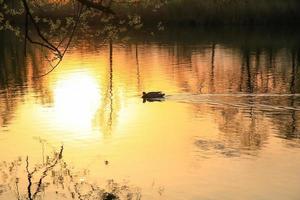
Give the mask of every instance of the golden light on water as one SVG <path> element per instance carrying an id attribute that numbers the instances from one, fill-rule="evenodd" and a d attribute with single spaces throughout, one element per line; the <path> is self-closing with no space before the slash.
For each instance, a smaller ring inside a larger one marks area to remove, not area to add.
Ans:
<path id="1" fill-rule="evenodd" d="M 87 129 L 92 128 L 92 121 L 95 115 L 100 104 L 101 97 L 100 95 L 101 93 L 98 85 L 96 79 L 92 75 L 85 72 L 79 72 L 68 75 L 62 80 L 57 82 L 54 88 L 54 114 L 56 122 L 67 129 L 71 128 L 76 130 Z"/>
<path id="2" fill-rule="evenodd" d="M 11 121 L 7 125 L 10 134 L 3 134 L 4 140 L 0 154 L 4 160 L 10 160 L 12 156 L 23 154 L 30 155 L 30 162 L 35 155 L 37 162 L 41 155 L 41 145 L 37 141 L 43 140 L 53 146 L 65 145 L 64 160 L 78 168 L 88 169 L 96 180 L 116 179 L 128 179 L 148 193 L 156 189 L 149 188 L 152 182 L 166 187 L 167 199 L 177 198 L 178 188 L 184 197 L 216 194 L 229 182 L 234 184 L 227 187 L 228 193 L 242 198 L 241 193 L 250 189 L 262 194 L 268 185 L 276 189 L 275 183 L 269 181 L 269 175 L 278 174 L 278 181 L 294 182 L 295 187 L 292 191 L 297 191 L 298 177 L 294 175 L 299 162 L 293 165 L 286 164 L 290 160 L 296 160 L 299 154 L 289 154 L 280 137 L 272 137 L 284 128 L 278 126 L 279 115 L 267 115 L 253 105 L 267 104 L 251 97 L 235 97 L 217 96 L 207 97 L 206 93 L 225 93 L 229 91 L 238 92 L 237 87 L 245 88 L 249 82 L 247 76 L 240 77 L 245 71 L 239 71 L 242 64 L 235 54 L 231 55 L 217 47 L 214 54 L 215 61 L 211 62 L 211 51 L 203 54 L 195 52 L 190 55 L 190 60 L 172 54 L 173 50 L 168 48 L 160 48 L 154 45 L 145 46 L 141 45 L 138 52 L 132 51 L 136 48 L 115 48 L 110 62 L 107 48 L 100 53 L 91 51 L 83 52 L 79 49 L 70 53 L 56 71 L 43 79 L 39 79 L 31 83 L 34 92 L 24 96 L 25 102 L 16 103 L 8 97 L 3 105 L 14 105 L 15 112 L 11 114 L 0 106 Z M 143 103 L 140 97 L 141 91 L 161 90 L 168 95 L 164 102 L 149 102 Z M 295 119 L 300 115 L 286 110 L 286 124 L 293 123 L 298 127 Z M 89 177 L 80 176 L 80 182 L 89 181 Z M 282 104 L 289 105 L 289 99 L 285 98 Z M 243 192 L 236 193 L 233 188 L 238 188 Z M 20 140 L 17 148 L 13 145 Z M 135 54 L 139 54 L 139 61 Z M 276 98 L 273 103 L 277 105 Z M 105 164 L 106 159 L 109 164 Z"/>

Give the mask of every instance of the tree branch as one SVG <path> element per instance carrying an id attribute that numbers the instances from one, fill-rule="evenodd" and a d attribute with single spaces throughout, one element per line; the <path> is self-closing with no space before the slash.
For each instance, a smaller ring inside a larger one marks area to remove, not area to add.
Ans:
<path id="1" fill-rule="evenodd" d="M 31 22 L 34 26 L 39 36 L 42 40 L 44 43 L 36 42 L 31 39 L 28 35 L 28 32 L 26 34 L 28 40 L 32 43 L 40 45 L 50 49 L 56 52 L 57 52 L 58 56 L 61 57 L 61 52 L 50 42 L 46 39 L 40 30 L 39 26 L 38 25 L 35 21 L 33 16 L 30 10 L 26 0 L 22 0 L 24 8 L 25 8 L 25 14 L 26 20 L 25 22 L 27 27 L 26 28 L 28 29 L 28 17 L 30 18 Z M 44 44 L 45 42 L 47 44 Z"/>
<path id="2" fill-rule="evenodd" d="M 82 5 L 77 16 L 77 18 L 71 33 L 69 39 L 65 48 L 63 52 L 61 53 L 60 54 L 59 61 L 54 65 L 51 64 L 51 62 L 49 62 L 52 68 L 47 72 L 39 76 L 35 77 L 32 78 L 40 78 L 49 74 L 56 69 L 61 62 L 70 45 L 76 30 L 80 21 L 80 18 L 83 10 L 83 6 Z"/>
<path id="3" fill-rule="evenodd" d="M 41 191 L 42 183 L 43 183 L 43 179 L 47 176 L 49 171 L 53 169 L 58 163 L 58 161 L 62 159 L 62 156 L 64 147 L 62 145 L 60 151 L 52 164 L 51 164 L 47 167 L 45 169 L 42 173 L 42 175 L 39 180 L 38 183 L 36 190 L 33 194 L 32 197 L 32 199 L 35 199 L 37 194 Z"/>

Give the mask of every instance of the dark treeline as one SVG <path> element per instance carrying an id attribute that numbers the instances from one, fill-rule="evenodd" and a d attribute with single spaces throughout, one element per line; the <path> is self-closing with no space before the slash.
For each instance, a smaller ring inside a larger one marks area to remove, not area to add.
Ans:
<path id="1" fill-rule="evenodd" d="M 268 51 L 271 50 L 276 51 L 283 48 L 294 49 L 298 49 L 300 42 L 299 34 L 300 30 L 299 28 L 294 26 L 290 27 L 283 28 L 275 27 L 244 27 L 228 26 L 212 27 L 186 27 L 183 29 L 176 27 L 170 27 L 165 30 L 153 35 L 141 33 L 133 34 L 130 37 L 132 41 L 139 42 L 143 41 L 144 43 L 159 42 L 162 44 L 169 43 L 173 43 L 175 40 L 177 44 L 189 45 L 200 44 L 205 44 L 210 45 L 213 43 L 222 44 L 230 48 L 236 48 L 241 49 L 245 47 L 251 50 L 251 52 L 258 50 L 264 50 Z"/>
<path id="2" fill-rule="evenodd" d="M 223 0 L 170 0 L 164 7 L 157 12 L 154 18 L 158 20 L 161 20 L 170 25 L 277 25 L 298 24 L 300 21 L 300 1 L 296 0 Z M 153 20 L 153 16 L 144 11 L 144 18 L 148 21 Z"/>
<path id="3" fill-rule="evenodd" d="M 142 18 L 145 26 L 156 26 L 158 22 L 162 22 L 166 25 L 171 26 L 185 25 L 187 26 L 210 25 L 267 25 L 271 26 L 278 25 L 295 25 L 300 23 L 300 0 L 216 0 L 169 0 L 163 5 L 161 5 L 156 9 L 152 7 L 148 7 L 141 3 L 133 5 L 129 4 L 114 4 L 113 9 L 118 15 L 122 13 L 133 14 L 139 14 Z M 55 19 L 72 16 L 73 8 L 71 1 L 62 1 L 61 5 L 58 7 L 45 4 L 42 6 L 32 8 L 36 14 L 42 17 L 47 17 Z M 21 7 L 20 0 L 15 0 L 9 1 L 5 0 L 4 2 L 9 6 L 17 9 Z M 94 26 L 98 23 L 91 18 L 91 22 Z M 22 18 L 19 18 L 21 23 Z"/>

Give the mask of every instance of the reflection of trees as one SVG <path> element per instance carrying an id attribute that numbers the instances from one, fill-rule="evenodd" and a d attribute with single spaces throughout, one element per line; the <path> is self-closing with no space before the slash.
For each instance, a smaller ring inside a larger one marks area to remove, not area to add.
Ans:
<path id="1" fill-rule="evenodd" d="M 136 68 L 134 68 L 136 77 L 134 81 L 139 94 L 145 79 L 155 75 L 156 80 L 162 77 L 171 80 L 181 91 L 185 90 L 190 93 L 239 93 L 272 93 L 295 94 L 300 93 L 299 65 L 299 48 L 292 44 L 294 40 L 295 44 L 298 40 L 294 38 L 286 40 L 276 39 L 276 43 L 266 43 L 254 37 L 246 40 L 237 36 L 237 40 L 227 40 L 227 37 L 221 39 L 216 36 L 214 38 L 210 35 L 201 35 L 201 41 L 197 41 L 197 45 L 189 45 L 194 43 L 187 43 L 183 45 L 178 41 L 172 41 L 170 45 L 162 45 L 155 49 L 159 55 L 164 54 L 158 58 L 163 58 L 165 63 L 173 65 L 166 68 L 163 76 L 156 74 L 142 74 L 148 71 L 143 69 L 143 62 L 148 55 L 139 49 L 138 42 L 135 47 L 135 58 Z M 40 56 L 32 47 L 28 49 L 27 61 L 23 58 L 21 44 L 5 36 L 1 42 L 5 48 L 1 48 L 0 72 L 1 102 L 1 119 L 5 125 L 10 119 L 23 94 L 27 92 L 27 87 L 32 87 L 38 100 L 44 103 L 51 102 L 51 92 L 45 87 L 44 79 L 32 79 L 28 78 L 39 74 Z M 121 92 L 119 88 L 118 68 L 114 65 L 118 62 L 112 62 L 115 57 L 112 42 L 109 46 L 109 65 L 103 81 L 103 98 L 102 105 L 98 113 L 98 122 L 105 132 L 110 132 L 113 127 L 122 103 Z M 280 126 L 280 135 L 292 139 L 297 136 L 299 128 L 299 111 L 291 109 L 286 110 L 282 109 L 278 114 L 269 110 L 268 117 L 276 126 Z M 254 105 L 270 105 L 294 108 L 299 106 L 299 97 L 294 95 L 283 97 L 251 97 L 240 99 L 231 99 L 234 103 L 252 105 L 253 119 L 257 118 L 257 111 L 261 111 Z M 8 59 L 12 57 L 16 59 Z"/>
<path id="2" fill-rule="evenodd" d="M 200 139 L 196 141 L 196 145 L 202 149 L 207 150 L 213 150 L 226 156 L 230 157 L 235 156 L 239 156 L 243 154 L 256 154 L 261 149 L 268 138 L 268 136 L 271 132 L 266 124 L 269 121 L 264 119 L 262 113 L 252 108 L 245 110 L 225 104 L 225 100 L 223 106 L 216 106 L 216 107 L 212 105 L 208 106 L 195 105 L 200 115 L 200 112 L 214 112 L 213 118 L 215 122 L 218 126 L 220 133 L 215 141 L 211 140 L 207 140 Z"/>
<path id="3" fill-rule="evenodd" d="M 242 53 L 242 61 L 241 78 L 241 84 L 243 84 L 243 80 L 245 79 L 245 84 L 243 87 L 242 85 L 240 86 L 241 90 L 241 93 L 245 88 L 245 92 L 249 93 L 253 93 L 253 89 L 252 82 L 254 78 L 252 76 L 250 60 L 250 51 L 246 48 L 245 48 Z"/>
<path id="4" fill-rule="evenodd" d="M 226 143 L 231 143 L 232 145 L 245 150 L 256 150 L 261 148 L 264 142 L 267 138 L 268 133 L 268 129 L 265 125 L 266 121 L 262 120 L 262 116 L 254 112 L 250 109 L 245 113 L 236 108 L 231 108 L 225 107 L 221 112 L 221 119 L 219 123 L 220 130 L 224 133 L 223 138 Z"/>
<path id="5" fill-rule="evenodd" d="M 139 95 L 141 92 L 141 81 L 140 72 L 139 57 L 138 48 L 138 44 L 135 44 L 135 54 L 136 64 L 136 68 L 137 84 L 137 88 Z"/>
<path id="6" fill-rule="evenodd" d="M 113 44 L 112 40 L 110 40 L 109 45 L 109 76 L 109 100 L 110 104 L 109 109 L 109 114 L 108 125 L 110 128 L 111 129 L 113 121 Z"/>
<path id="7" fill-rule="evenodd" d="M 22 97 L 26 91 L 26 87 L 23 87 L 27 81 L 27 73 L 26 68 L 24 64 L 24 58 L 23 54 L 18 49 L 21 48 L 21 44 L 14 38 L 9 37 L 6 33 L 1 32 L 0 35 L 1 37 L 0 44 L 3 48 L 0 48 L 0 91 L 1 91 L 0 95 L 1 99 L 0 104 L 0 118 L 2 122 L 0 125 L 6 125 L 11 119 L 15 109 L 17 103 L 17 99 Z"/>
<path id="8" fill-rule="evenodd" d="M 214 80 L 215 82 L 214 78 L 215 80 L 215 56 L 216 44 L 213 42 L 211 49 L 211 65 L 210 80 L 210 86 L 208 86 L 212 89 L 208 90 L 211 92 L 209 93 L 214 93 L 215 91 L 215 85 Z"/>
<path id="9" fill-rule="evenodd" d="M 42 199 L 48 196 L 51 198 L 66 199 L 101 199 L 105 200 L 124 199 L 141 199 L 140 191 L 136 188 L 131 187 L 126 184 L 118 183 L 112 180 L 108 181 L 106 186 L 99 186 L 98 184 L 92 183 L 82 179 L 81 177 L 89 175 L 86 169 L 82 172 L 77 172 L 63 160 L 63 153 L 64 147 L 62 146 L 59 152 L 54 152 L 52 156 L 46 156 L 45 162 L 32 165 L 28 156 L 24 159 L 21 157 L 11 162 L 4 161 L 0 163 L 0 196 L 15 195 L 17 199 L 21 200 L 25 199 L 29 200 Z"/>
<path id="10" fill-rule="evenodd" d="M 277 125 L 279 129 L 279 133 L 280 137 L 287 139 L 295 139 L 295 138 L 299 139 L 300 137 L 300 131 L 299 133 L 300 124 L 298 120 L 299 116 L 299 112 L 293 109 L 291 110 L 287 110 L 280 115 L 274 115 L 273 118 L 274 124 L 278 124 Z M 299 100 L 300 100 L 298 96 L 294 96 L 299 92 L 299 84 L 297 84 L 297 76 L 299 63 L 297 60 L 296 55 L 300 53 L 293 49 L 291 51 L 291 60 L 292 58 L 291 67 L 289 89 L 291 94 L 295 94 L 288 98 L 286 104 L 293 108 L 299 106 Z"/>
<path id="11" fill-rule="evenodd" d="M 300 135 L 299 130 L 300 124 L 298 120 L 299 116 L 299 95 L 299 74 L 298 70 L 299 62 L 299 52 L 296 50 L 278 50 L 271 48 L 264 49 L 258 48 L 253 49 L 248 46 L 243 46 L 240 51 L 241 52 L 240 61 L 241 64 L 240 73 L 236 72 L 234 79 L 237 86 L 231 93 L 242 92 L 248 94 L 254 94 L 242 98 L 236 97 L 215 97 L 209 100 L 208 105 L 212 101 L 212 105 L 207 107 L 195 104 L 196 112 L 200 114 L 204 109 L 214 113 L 214 118 L 222 134 L 220 140 L 222 141 L 222 145 L 226 145 L 239 151 L 242 149 L 260 149 L 268 138 L 269 133 L 274 132 L 284 139 L 298 141 Z M 226 84 L 228 80 L 224 79 L 229 76 L 226 71 L 222 71 L 226 73 L 221 77 L 214 73 L 215 82 L 222 82 Z M 255 96 L 256 93 L 278 94 L 283 94 L 283 96 Z M 226 90 L 226 85 L 218 85 L 216 88 L 216 93 Z M 207 73 L 211 73 L 211 66 L 207 65 Z M 197 144 L 208 145 L 203 140 Z M 215 65 L 215 72 L 222 66 Z M 212 146 L 219 147 L 219 143 L 213 143 Z M 214 102 L 223 105 L 221 106 L 214 106 Z M 201 76 L 204 80 L 208 77 Z M 211 87 L 211 83 L 205 87 Z M 283 59 L 279 63 L 278 59 Z M 273 130 L 268 130 L 273 126 Z"/>
<path id="12" fill-rule="evenodd" d="M 51 101 L 51 95 L 47 88 L 44 85 L 44 79 L 32 79 L 31 77 L 39 74 L 40 65 L 42 65 L 40 60 L 40 56 L 34 48 L 28 48 L 28 58 L 26 59 L 22 48 L 23 44 L 15 37 L 5 33 L 1 31 L 1 38 L 0 42 L 1 46 L 6 47 L 0 49 L 0 95 L 1 99 L 0 104 L 0 112 L 1 110 L 0 118 L 2 122 L 1 126 L 2 125 L 6 125 L 11 119 L 16 108 L 25 95 L 31 87 L 42 102 L 45 103 Z"/>
<path id="13" fill-rule="evenodd" d="M 296 70 L 296 64 L 295 51 L 292 51 L 292 70 L 291 75 L 290 92 L 291 94 L 295 94 L 296 93 L 295 88 Z M 296 123 L 297 125 L 296 116 L 296 112 L 294 109 L 291 114 L 291 131 L 291 135 L 299 135 L 296 132 Z M 293 107 L 295 106 L 295 101 L 294 96 L 292 96 L 290 106 Z"/>
<path id="14" fill-rule="evenodd" d="M 104 134 L 109 134 L 111 133 L 113 128 L 116 124 L 117 115 L 119 110 L 120 110 L 120 102 L 116 87 L 114 85 L 114 78 L 113 57 L 113 42 L 114 41 L 110 40 L 108 48 L 109 52 L 109 64 L 108 66 L 109 68 L 107 72 L 107 80 L 104 82 L 107 82 L 106 89 L 103 90 L 103 102 L 101 107 L 98 113 L 99 115 L 99 121 Z"/>
<path id="15" fill-rule="evenodd" d="M 251 96 L 242 98 L 238 97 L 215 97 L 207 102 L 207 104 L 213 103 L 207 107 L 200 104 L 195 104 L 195 110 L 201 117 L 201 113 L 214 113 L 213 118 L 222 134 L 219 135 L 220 144 L 214 144 L 214 146 L 224 145 L 225 148 L 219 151 L 226 154 L 229 148 L 239 154 L 245 150 L 245 153 L 250 153 L 246 150 L 257 150 L 261 149 L 271 133 L 276 134 L 280 137 L 294 142 L 294 144 L 299 142 L 299 130 L 300 124 L 298 120 L 300 112 L 295 109 L 300 100 L 298 96 L 290 95 L 292 96 L 274 97 L 255 97 Z M 266 107 L 269 105 L 274 107 Z M 290 108 L 285 108 L 286 105 Z M 215 107 L 215 103 L 218 103 Z"/>

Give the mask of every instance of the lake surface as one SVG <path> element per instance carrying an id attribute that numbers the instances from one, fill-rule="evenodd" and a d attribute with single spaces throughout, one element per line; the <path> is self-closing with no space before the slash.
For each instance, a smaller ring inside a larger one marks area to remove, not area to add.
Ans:
<path id="1" fill-rule="evenodd" d="M 42 199 L 71 199 L 73 195 L 79 199 L 76 187 L 81 184 L 106 185 L 106 181 L 112 179 L 117 183 L 126 185 L 130 191 L 143 199 L 187 199 L 191 200 L 208 199 L 280 200 L 284 199 L 295 200 L 300 198 L 300 39 L 297 32 L 223 30 L 221 31 L 200 30 L 181 33 L 173 31 L 152 37 L 136 37 L 134 41 L 126 43 L 113 42 L 112 48 L 107 44 L 101 44 L 95 39 L 79 39 L 74 42 L 58 68 L 43 78 L 34 78 L 48 71 L 51 67 L 45 58 L 46 52 L 35 46 L 29 47 L 25 58 L 23 42 L 7 34 L 1 33 L 0 64 L 0 199 L 17 199 L 17 196 L 28 195 L 28 174 L 26 170 L 26 156 L 28 156 L 28 167 L 31 172 L 43 163 L 63 145 L 63 159 L 70 172 L 77 175 L 70 181 L 64 173 L 57 177 L 54 172 L 45 178 L 45 185 L 41 195 Z M 166 99 L 160 102 L 143 102 L 140 97 L 142 92 L 161 90 L 167 94 Z M 76 185 L 74 194 L 67 190 L 66 183 Z M 93 199 L 87 195 L 80 198 Z M 39 175 L 35 175 L 35 181 L 39 180 Z M 81 189 L 83 193 L 91 189 Z"/>

